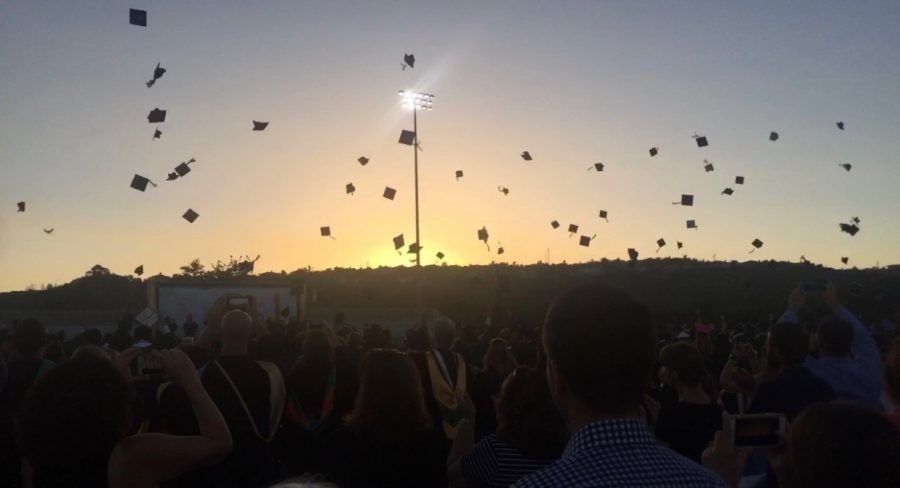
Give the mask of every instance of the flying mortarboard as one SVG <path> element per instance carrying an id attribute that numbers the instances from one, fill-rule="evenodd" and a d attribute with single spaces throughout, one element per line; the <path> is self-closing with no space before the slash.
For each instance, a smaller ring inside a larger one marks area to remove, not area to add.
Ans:
<path id="1" fill-rule="evenodd" d="M 550 224 L 553 229 L 556 229 L 560 227 L 559 221 L 553 220 Z"/>
<path id="2" fill-rule="evenodd" d="M 130 187 L 139 191 L 143 192 L 147 189 L 148 184 L 154 187 L 158 186 L 153 182 L 147 178 L 137 174 L 135 174 L 131 183 Z"/>
<path id="3" fill-rule="evenodd" d="M 755 250 L 759 249 L 763 246 L 764 242 L 757 238 L 752 241 L 751 245 L 752 245 L 754 249 L 753 249 L 749 252 L 751 253 L 755 252 Z"/>
<path id="4" fill-rule="evenodd" d="M 693 136 L 695 140 L 698 147 L 704 147 L 708 146 L 708 141 L 706 136 L 699 136 L 695 134 L 694 136 Z"/>
<path id="5" fill-rule="evenodd" d="M 844 126 L 844 122 L 840 121 L 835 123 L 837 124 L 836 125 L 839 130 L 844 130 L 845 128 Z"/>
<path id="6" fill-rule="evenodd" d="M 463 170 L 456 170 L 455 172 L 455 176 L 457 181 L 464 176 L 464 174 Z"/>
<path id="7" fill-rule="evenodd" d="M 488 244 L 489 234 L 486 228 L 487 227 L 482 227 L 482 228 L 478 230 L 477 235 L 478 235 L 478 239 L 484 242 L 487 247 L 488 251 L 490 250 L 489 243 Z"/>
<path id="8" fill-rule="evenodd" d="M 444 259 L 445 255 L 443 252 L 438 252 L 436 255 L 436 256 L 439 260 Z"/>
<path id="9" fill-rule="evenodd" d="M 727 186 L 721 193 L 722 194 L 731 196 L 734 192 L 731 188 L 727 188 Z"/>
<path id="10" fill-rule="evenodd" d="M 407 254 L 415 254 L 421 251 L 424 247 L 420 246 L 418 243 L 413 243 L 409 245 L 408 249 Z"/>
<path id="11" fill-rule="evenodd" d="M 683 243 L 679 241 L 677 241 L 676 244 L 678 249 L 682 249 L 683 245 Z"/>
<path id="12" fill-rule="evenodd" d="M 601 218 L 607 221 L 608 223 L 608 212 L 605 210 L 600 210 L 599 213 L 599 218 Z"/>
<path id="13" fill-rule="evenodd" d="M 506 196 L 508 196 L 509 192 L 509 189 L 506 187 L 498 187 L 498 191 L 502 193 Z"/>
<path id="14" fill-rule="evenodd" d="M 415 61 L 415 57 L 414 54 L 404 54 L 403 60 L 404 62 L 401 69 L 405 70 L 407 66 L 408 67 L 412 69 L 414 68 Z"/>
<path id="15" fill-rule="evenodd" d="M 604 168 L 604 164 L 600 162 L 598 162 L 588 168 L 588 172 L 589 171 L 593 169 L 597 171 L 598 172 L 602 172 Z"/>
<path id="16" fill-rule="evenodd" d="M 147 26 L 147 12 L 143 10 L 135 9 L 129 9 L 129 24 L 133 25 L 145 27 Z"/>
<path id="17" fill-rule="evenodd" d="M 714 171 L 714 167 L 712 163 L 710 163 L 706 160 L 704 160 L 705 165 L 704 166 L 705 172 L 710 172 Z"/>
<path id="18" fill-rule="evenodd" d="M 253 125 L 252 131 L 262 131 L 266 129 L 269 124 L 269 122 L 263 122 L 254 120 L 252 121 Z"/>
<path id="19" fill-rule="evenodd" d="M 568 227 L 568 232 L 570 233 L 570 237 L 576 233 L 578 232 L 578 230 L 579 226 L 575 224 L 570 224 Z"/>
<path id="20" fill-rule="evenodd" d="M 145 83 L 148 88 L 153 86 L 157 80 L 165 74 L 167 70 L 161 67 L 159 62 L 154 70 L 152 79 Z"/>
<path id="21" fill-rule="evenodd" d="M 769 136 L 769 140 L 775 142 L 773 141 L 777 141 L 779 138 L 779 134 L 776 132 L 772 131 Z"/>
<path id="22" fill-rule="evenodd" d="M 526 161 L 530 161 L 533 159 L 529 152 L 527 151 L 523 151 L 521 154 L 522 159 Z"/>
<path id="23" fill-rule="evenodd" d="M 200 215 L 191 209 L 189 209 L 183 214 L 183 218 L 189 222 L 190 223 L 194 223 L 199 216 Z"/>
<path id="24" fill-rule="evenodd" d="M 841 257 L 841 261 L 844 265 L 848 264 L 849 260 L 849 257 Z"/>
<path id="25" fill-rule="evenodd" d="M 416 137 L 416 132 L 407 130 L 402 130 L 398 142 L 405 145 L 413 145 L 415 141 Z"/>
<path id="26" fill-rule="evenodd" d="M 860 217 L 852 217 L 851 220 L 853 223 L 858 224 L 862 221 L 858 218 Z"/>
<path id="27" fill-rule="evenodd" d="M 177 172 L 170 172 L 172 173 L 168 173 L 167 180 L 168 181 L 173 181 L 177 179 L 178 179 L 179 176 Z"/>
<path id="28" fill-rule="evenodd" d="M 364 166 L 369 163 L 369 158 L 364 156 L 362 156 L 357 159 L 357 161 L 363 166 Z"/>
<path id="29" fill-rule="evenodd" d="M 346 193 L 352 195 L 353 195 L 356 190 L 355 185 L 354 187 L 353 183 L 349 183 L 347 184 L 346 185 Z"/>
<path id="30" fill-rule="evenodd" d="M 402 234 L 393 238 L 393 243 L 396 251 L 400 249 L 405 245 L 405 240 L 403 235 Z"/>
<path id="31" fill-rule="evenodd" d="M 658 253 L 660 249 L 666 245 L 666 241 L 662 238 L 661 238 L 656 241 L 658 247 L 656 251 Z"/>
<path id="32" fill-rule="evenodd" d="M 55 229 L 53 228 L 49 228 L 51 229 L 44 229 L 42 230 L 46 233 L 44 234 L 48 234 L 48 235 L 53 233 Z"/>
<path id="33" fill-rule="evenodd" d="M 635 261 L 638 259 L 639 255 L 638 251 L 634 248 L 630 248 L 627 250 L 629 257 L 630 260 Z"/>
<path id="34" fill-rule="evenodd" d="M 658 147 L 653 147 L 649 149 L 649 153 L 651 157 L 653 157 L 657 155 L 659 151 Z"/>
<path id="35" fill-rule="evenodd" d="M 860 228 L 855 224 L 851 224 L 841 223 L 840 226 L 841 231 L 847 233 L 851 236 L 855 236 L 859 232 Z"/>
<path id="36" fill-rule="evenodd" d="M 581 235 L 580 238 L 579 242 L 580 246 L 589 247 L 591 242 L 596 236 L 596 235 L 589 237 L 585 235 Z"/>
<path id="37" fill-rule="evenodd" d="M 334 239 L 331 235 L 331 230 L 329 226 L 322 226 L 324 227 L 320 227 L 320 235 L 323 237 L 330 237 Z"/>
<path id="38" fill-rule="evenodd" d="M 179 177 L 183 177 L 191 171 L 189 165 L 196 161 L 192 157 L 192 159 L 186 162 L 181 163 L 175 167 L 175 171 Z"/>
<path id="39" fill-rule="evenodd" d="M 157 127 L 154 132 L 152 139 L 158 139 L 160 138 L 162 134 L 161 130 Z"/>
<path id="40" fill-rule="evenodd" d="M 742 176 L 736 176 L 735 181 L 736 184 L 743 185 L 745 180 L 746 179 Z"/>
<path id="41" fill-rule="evenodd" d="M 686 227 L 689 229 L 696 229 L 698 228 L 696 224 L 695 220 L 687 220 L 686 223 Z"/>
<path id="42" fill-rule="evenodd" d="M 138 276 L 140 276 L 144 273 L 144 269 L 142 264 L 134 269 L 134 274 Z"/>
<path id="43" fill-rule="evenodd" d="M 847 171 L 847 172 L 851 171 L 852 167 L 852 164 L 848 163 L 843 163 L 838 165 Z"/>
<path id="44" fill-rule="evenodd" d="M 498 246 L 497 254 L 500 255 L 504 254 L 505 250 L 502 246 L 501 244 L 500 246 L 498 242 Z"/>
<path id="45" fill-rule="evenodd" d="M 22 201 L 17 203 L 17 212 L 25 212 L 26 204 L 26 202 Z"/>
<path id="46" fill-rule="evenodd" d="M 693 206 L 693 199 L 694 199 L 693 195 L 687 194 L 682 194 L 680 202 L 673 202 L 673 206 L 674 205 Z"/>
<path id="47" fill-rule="evenodd" d="M 165 122 L 166 116 L 166 110 L 162 110 L 158 108 L 156 108 L 150 111 L 147 118 L 149 123 L 160 123 Z"/>
<path id="48" fill-rule="evenodd" d="M 396 194 L 396 190 L 392 188 L 386 186 L 383 193 L 383 197 L 389 200 L 394 200 Z"/>

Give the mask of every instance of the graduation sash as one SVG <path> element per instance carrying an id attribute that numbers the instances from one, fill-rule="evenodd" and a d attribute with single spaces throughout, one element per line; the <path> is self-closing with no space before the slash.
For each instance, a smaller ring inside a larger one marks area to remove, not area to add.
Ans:
<path id="1" fill-rule="evenodd" d="M 270 387 L 270 405 L 269 428 L 267 432 L 261 433 L 252 414 L 245 402 L 240 392 L 230 377 L 222 366 L 216 360 L 214 363 L 233 390 L 243 409 L 256 436 L 261 440 L 268 443 L 274 438 L 280 424 L 284 408 L 286 394 L 284 382 L 280 372 L 274 364 L 264 361 L 256 361 L 265 371 L 269 377 Z"/>
<path id="2" fill-rule="evenodd" d="M 334 408 L 335 389 L 336 377 L 336 368 L 332 365 L 329 371 L 329 375 L 327 379 L 325 396 L 323 400 L 318 418 L 310 419 L 305 413 L 293 391 L 291 391 L 286 407 L 286 414 L 287 418 L 302 426 L 307 431 L 314 432 L 322 428 L 324 422 L 330 415 Z"/>
<path id="3" fill-rule="evenodd" d="M 448 439 L 455 439 L 462 416 L 458 412 L 458 397 L 466 391 L 466 368 L 464 360 L 460 355 L 456 354 L 457 369 L 456 382 L 454 386 L 445 361 L 438 351 L 427 351 L 426 356 L 433 395 L 438 404 L 445 434 Z"/>

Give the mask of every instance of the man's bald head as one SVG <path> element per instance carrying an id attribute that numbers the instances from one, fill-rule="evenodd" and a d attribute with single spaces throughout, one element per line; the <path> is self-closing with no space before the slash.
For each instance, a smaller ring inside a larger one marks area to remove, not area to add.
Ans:
<path id="1" fill-rule="evenodd" d="M 222 337 L 222 341 L 247 341 L 251 337 L 253 326 L 253 321 L 249 314 L 241 310 L 231 310 L 223 315 L 221 327 Z"/>

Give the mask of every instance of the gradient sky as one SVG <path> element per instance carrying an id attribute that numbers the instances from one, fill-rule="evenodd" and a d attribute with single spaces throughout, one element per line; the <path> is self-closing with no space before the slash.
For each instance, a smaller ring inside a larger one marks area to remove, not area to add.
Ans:
<path id="1" fill-rule="evenodd" d="M 423 264 L 443 250 L 450 264 L 540 261 L 548 251 L 553 262 L 625 257 L 630 246 L 651 257 L 661 236 L 670 243 L 658 256 L 675 256 L 674 241 L 683 240 L 688 256 L 705 259 L 807 259 L 837 268 L 843 255 L 859 267 L 900 263 L 900 2 L 524 1 L 105 1 L 2 0 L 0 14 L 0 291 L 69 281 L 98 262 L 123 275 L 142 263 L 148 274 L 172 273 L 195 257 L 207 262 L 245 254 L 262 254 L 256 271 L 410 264 L 393 250 L 392 237 L 401 233 L 414 242 L 412 151 L 396 142 L 401 129 L 412 128 L 411 114 L 400 109 L 397 89 L 415 89 L 437 94 L 434 111 L 419 116 Z M 588 249 L 548 223 L 554 218 L 597 237 Z M 161 140 L 153 141 L 146 115 L 154 106 L 168 110 Z M 176 183 L 163 181 L 175 164 L 196 157 L 192 173 Z M 134 172 L 149 176 L 160 185 L 142 194 L 128 187 Z M 129 6 L 149 10 L 148 28 L 128 25 Z M 862 231 L 852 238 L 837 228 L 854 215 L 862 218 Z M 158 61 L 169 71 L 153 88 L 144 87 Z M 684 192 L 697 195 L 693 209 L 670 205 Z M 416 54 L 416 69 L 400 71 L 403 52 Z M 475 236 L 483 225 L 490 231 L 491 253 Z M 189 207 L 201 214 L 193 226 L 180 218 Z M 385 185 L 399 189 L 394 202 L 380 198 Z M 266 132 L 251 132 L 252 119 L 270 121 Z M 711 146 L 698 150 L 691 135 L 707 135 Z M 318 236 L 322 225 L 330 225 L 336 241 Z M 763 249 L 748 255 L 755 237 L 766 241 Z M 586 169 L 598 160 L 607 166 L 601 174 Z M 26 214 L 14 212 L 18 200 L 29 202 Z M 715 163 L 715 173 L 703 172 L 703 158 Z M 359 189 L 354 197 L 343 194 L 349 181 Z M 688 218 L 697 219 L 699 231 L 684 229 Z M 609 224 L 596 217 L 599 209 L 609 210 Z M 735 174 L 747 177 L 745 186 L 732 185 Z M 737 190 L 730 198 L 718 194 L 727 185 Z M 355 161 L 362 154 L 372 159 L 364 168 Z M 651 159 L 646 150 L 659 146 L 661 154 Z M 776 143 L 767 140 L 772 129 L 782 136 Z M 518 158 L 527 149 L 535 161 Z M 837 165 L 853 163 L 850 174 Z"/>

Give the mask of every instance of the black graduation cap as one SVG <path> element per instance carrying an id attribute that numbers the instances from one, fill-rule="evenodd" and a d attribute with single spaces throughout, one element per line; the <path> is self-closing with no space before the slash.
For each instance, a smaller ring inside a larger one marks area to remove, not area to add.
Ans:
<path id="1" fill-rule="evenodd" d="M 26 204 L 27 203 L 23 201 L 17 203 L 17 212 L 25 212 Z"/>
<path id="2" fill-rule="evenodd" d="M 682 249 L 683 245 L 683 243 L 679 241 L 676 242 L 677 248 L 678 249 Z"/>
<path id="3" fill-rule="evenodd" d="M 424 248 L 417 243 L 412 243 L 408 248 L 407 254 L 415 254 L 419 252 Z"/>
<path id="4" fill-rule="evenodd" d="M 755 248 L 750 251 L 750 253 L 756 252 L 754 251 L 758 249 L 759 249 L 763 246 L 764 242 L 757 238 L 753 240 L 751 244 Z"/>
<path id="5" fill-rule="evenodd" d="M 414 68 L 415 61 L 415 57 L 414 54 L 404 54 L 403 61 L 404 61 L 403 68 L 404 71 L 407 66 L 410 68 Z"/>
<path id="6" fill-rule="evenodd" d="M 189 223 L 193 223 L 199 216 L 200 215 L 191 209 L 189 209 L 183 214 L 183 218 L 189 222 Z"/>
<path id="7" fill-rule="evenodd" d="M 188 165 L 196 161 L 192 157 L 192 159 L 186 162 L 181 163 L 175 167 L 175 171 L 179 177 L 183 177 L 191 171 L 191 169 Z"/>
<path id="8" fill-rule="evenodd" d="M 698 228 L 696 224 L 695 220 L 687 220 L 686 225 L 687 228 L 690 229 L 696 229 Z"/>
<path id="9" fill-rule="evenodd" d="M 383 193 L 383 197 L 387 199 L 392 200 L 394 199 L 396 194 L 396 190 L 392 188 L 386 186 Z"/>
<path id="10" fill-rule="evenodd" d="M 746 179 L 742 176 L 736 176 L 735 181 L 736 184 L 743 185 L 745 180 Z"/>
<path id="11" fill-rule="evenodd" d="M 568 232 L 570 233 L 570 237 L 576 233 L 578 232 L 578 230 L 579 226 L 575 224 L 570 224 L 568 227 Z"/>
<path id="12" fill-rule="evenodd" d="M 559 221 L 553 220 L 550 224 L 553 229 L 556 229 L 560 227 Z"/>
<path id="13" fill-rule="evenodd" d="M 440 259 L 444 259 L 445 255 L 443 252 L 438 252 L 436 255 L 436 256 L 440 261 Z"/>
<path id="14" fill-rule="evenodd" d="M 357 161 L 363 166 L 364 166 L 369 163 L 369 158 L 364 156 L 362 156 L 357 159 Z"/>
<path id="15" fill-rule="evenodd" d="M 657 155 L 659 151 L 660 150 L 656 147 L 653 147 L 649 149 L 649 153 L 651 157 L 653 157 Z"/>
<path id="16" fill-rule="evenodd" d="M 129 24 L 133 25 L 145 27 L 147 26 L 147 12 L 143 10 L 135 9 L 129 9 Z"/>
<path id="17" fill-rule="evenodd" d="M 851 224 L 841 223 L 840 226 L 841 231 L 847 233 L 852 236 L 854 236 L 859 232 L 860 228 L 855 224 Z"/>
<path id="18" fill-rule="evenodd" d="M 134 274 L 138 276 L 140 276 L 144 273 L 144 269 L 142 264 L 134 269 Z"/>
<path id="19" fill-rule="evenodd" d="M 179 176 L 177 172 L 170 172 L 172 173 L 168 173 L 167 180 L 168 181 L 173 181 L 179 178 Z"/>
<path id="20" fill-rule="evenodd" d="M 605 219 L 608 223 L 608 212 L 605 210 L 600 210 L 599 213 L 599 218 Z"/>
<path id="21" fill-rule="evenodd" d="M 634 248 L 630 248 L 627 250 L 629 257 L 630 260 L 635 261 L 638 259 L 639 255 L 638 251 Z"/>
<path id="22" fill-rule="evenodd" d="M 771 133 L 770 131 L 769 140 L 772 141 L 777 141 L 779 138 L 779 134 L 776 132 L 772 131 Z"/>
<path id="23" fill-rule="evenodd" d="M 710 172 L 714 171 L 714 167 L 712 163 L 711 163 L 706 160 L 704 160 L 705 165 L 704 166 L 705 172 Z"/>
<path id="24" fill-rule="evenodd" d="M 402 130 L 398 142 L 405 145 L 413 145 L 415 141 L 416 137 L 416 132 L 407 130 Z"/>
<path id="25" fill-rule="evenodd" d="M 488 242 L 489 236 L 489 234 L 486 228 L 487 227 L 482 227 L 482 228 L 478 230 L 477 235 L 478 235 L 478 239 L 484 242 L 488 248 L 488 250 L 490 250 Z"/>
<path id="26" fill-rule="evenodd" d="M 464 176 L 464 174 L 463 170 L 456 170 L 455 175 L 457 181 Z"/>
<path id="27" fill-rule="evenodd" d="M 673 202 L 674 205 L 693 206 L 693 195 L 687 194 L 682 194 L 680 202 Z"/>
<path id="28" fill-rule="evenodd" d="M 405 240 L 403 235 L 402 234 L 393 238 L 393 243 L 396 251 L 400 249 L 405 245 Z"/>
<path id="29" fill-rule="evenodd" d="M 527 151 L 523 151 L 521 154 L 522 159 L 526 161 L 530 161 L 533 159 L 529 152 Z"/>
<path id="30" fill-rule="evenodd" d="M 509 189 L 506 187 L 498 187 L 498 191 L 502 193 L 506 196 L 508 196 L 509 192 Z"/>
<path id="31" fill-rule="evenodd" d="M 721 193 L 722 194 L 731 196 L 734 192 L 731 188 L 727 188 L 727 186 Z"/>
<path id="32" fill-rule="evenodd" d="M 154 70 L 152 79 L 145 83 L 148 88 L 153 86 L 157 80 L 165 74 L 167 70 L 161 67 L 159 62 Z"/>
<path id="33" fill-rule="evenodd" d="M 269 122 L 263 122 L 254 120 L 252 121 L 253 125 L 252 131 L 262 131 L 266 129 L 269 124 Z"/>
<path id="34" fill-rule="evenodd" d="M 158 139 L 160 138 L 162 134 L 161 130 L 157 127 L 154 132 L 152 139 Z"/>
<path id="35" fill-rule="evenodd" d="M 589 171 L 592 169 L 594 169 L 599 172 L 602 172 L 604 168 L 604 164 L 600 162 L 598 162 L 588 168 L 588 172 Z"/>
<path id="36" fill-rule="evenodd" d="M 166 116 L 166 110 L 162 110 L 158 108 L 154 108 L 154 109 L 150 111 L 147 118 L 149 123 L 160 123 L 165 122 Z"/>
<path id="37" fill-rule="evenodd" d="M 347 184 L 346 185 L 346 193 L 348 194 L 353 195 L 356 189 L 353 183 L 349 183 Z"/>
<path id="38" fill-rule="evenodd" d="M 331 231 L 329 226 L 322 226 L 324 227 L 320 227 L 320 235 L 323 237 L 331 237 Z"/>
<path id="39" fill-rule="evenodd" d="M 660 249 L 666 245 L 666 241 L 662 238 L 661 238 L 656 241 L 658 247 L 656 251 L 658 253 Z"/>
<path id="40" fill-rule="evenodd" d="M 701 136 L 695 135 L 694 137 L 696 141 L 697 146 L 702 148 L 708 146 L 707 136 Z"/>
<path id="41" fill-rule="evenodd" d="M 579 242 L 580 246 L 589 247 L 591 242 L 596 236 L 596 235 L 590 237 L 583 235 L 580 238 Z"/>
<path id="42" fill-rule="evenodd" d="M 844 126 L 844 122 L 840 121 L 835 123 L 837 124 L 836 125 L 839 130 L 844 130 L 845 128 Z"/>
<path id="43" fill-rule="evenodd" d="M 46 233 L 44 234 L 48 234 L 48 235 L 53 233 L 55 229 L 53 228 L 49 228 L 51 229 L 44 229 L 42 230 Z"/>
<path id="44" fill-rule="evenodd" d="M 838 165 L 847 171 L 847 172 L 851 171 L 852 167 L 852 164 L 848 163 L 843 163 Z"/>
<path id="45" fill-rule="evenodd" d="M 147 189 L 148 184 L 154 187 L 158 186 L 153 182 L 147 178 L 137 174 L 135 174 L 131 183 L 130 187 L 139 191 L 143 192 Z"/>
<path id="46" fill-rule="evenodd" d="M 500 255 L 504 254 L 505 251 L 503 247 L 501 245 L 499 248 L 498 246 L 497 254 Z"/>
<path id="47" fill-rule="evenodd" d="M 841 257 L 841 261 L 844 265 L 848 264 L 849 260 L 849 257 Z"/>
<path id="48" fill-rule="evenodd" d="M 858 224 L 862 221 L 858 218 L 860 217 L 852 217 L 851 220 L 853 223 Z"/>

